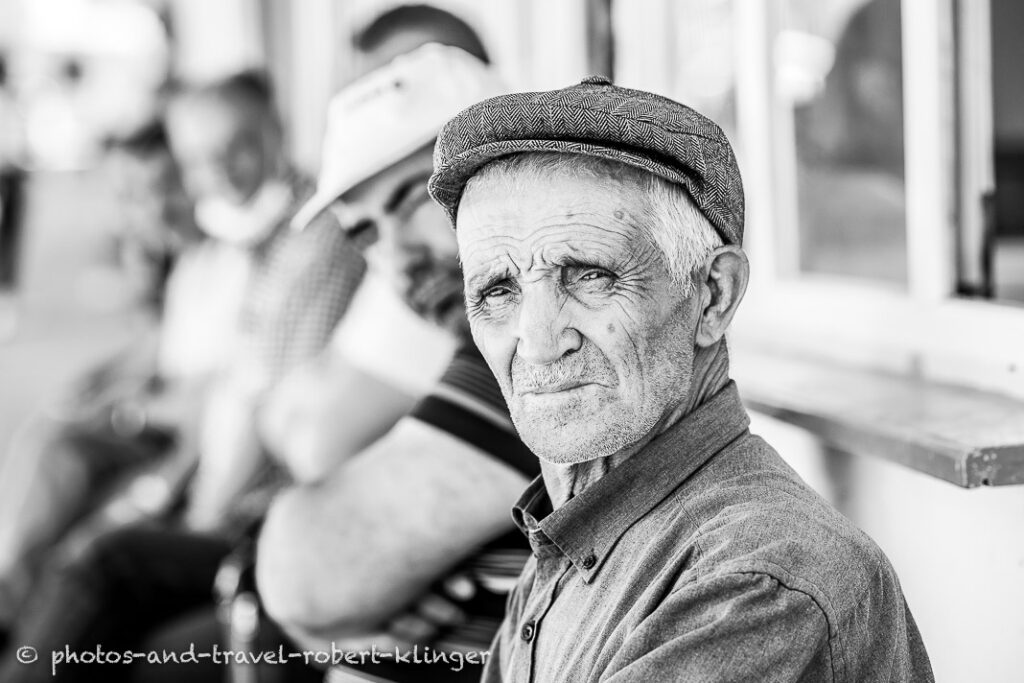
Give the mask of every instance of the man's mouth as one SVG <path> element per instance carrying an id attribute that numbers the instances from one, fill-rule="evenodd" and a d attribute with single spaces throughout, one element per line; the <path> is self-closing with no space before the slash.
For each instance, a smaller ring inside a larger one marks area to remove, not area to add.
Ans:
<path id="1" fill-rule="evenodd" d="M 520 392 L 525 395 L 547 395 L 561 393 L 566 393 L 584 388 L 598 385 L 594 382 L 576 381 L 567 381 L 554 384 L 534 386 Z"/>
<path id="2" fill-rule="evenodd" d="M 553 363 L 542 365 L 532 364 L 522 361 L 518 355 L 514 357 L 511 368 L 511 388 L 514 395 L 538 398 L 598 398 L 592 393 L 598 389 L 609 389 L 616 386 L 616 377 L 610 366 L 599 354 L 596 349 L 585 347 L 578 352 L 564 357 Z"/>

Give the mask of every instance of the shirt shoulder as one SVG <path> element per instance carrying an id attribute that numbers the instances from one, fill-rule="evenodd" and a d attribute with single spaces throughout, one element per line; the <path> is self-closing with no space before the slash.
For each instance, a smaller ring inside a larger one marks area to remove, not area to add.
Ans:
<path id="1" fill-rule="evenodd" d="M 764 574 L 739 572 L 721 574 L 705 580 L 686 584 L 661 600 L 654 611 L 629 631 L 601 673 L 602 680 L 711 680 L 752 681 L 764 680 L 766 671 L 771 671 L 775 680 L 836 681 L 828 626 L 824 613 L 811 597 Z"/>
<path id="2" fill-rule="evenodd" d="M 865 534 L 803 482 L 772 448 L 758 436 L 747 435 L 721 454 L 682 487 L 677 508 L 691 534 L 692 547 L 685 570 L 679 576 L 679 586 L 745 574 L 769 577 L 787 589 L 805 594 L 818 606 L 828 624 L 829 638 L 837 671 L 860 672 L 845 680 L 857 680 L 882 660 L 895 667 L 901 662 L 924 656 L 918 633 L 908 609 L 895 570 L 881 549 Z M 888 654 L 888 660 L 877 657 Z"/>
<path id="3" fill-rule="evenodd" d="M 771 446 L 755 435 L 746 435 L 720 454 L 683 486 L 675 498 L 693 533 L 693 541 L 696 547 L 695 573 L 757 569 L 800 577 L 828 589 L 841 582 L 843 594 L 852 581 L 866 581 L 881 568 L 889 568 L 888 560 L 874 542 L 801 480 Z"/>

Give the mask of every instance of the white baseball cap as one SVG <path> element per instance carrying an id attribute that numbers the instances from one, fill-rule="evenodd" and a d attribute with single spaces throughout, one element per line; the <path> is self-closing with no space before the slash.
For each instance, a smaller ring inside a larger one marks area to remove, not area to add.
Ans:
<path id="1" fill-rule="evenodd" d="M 506 92 L 493 69 L 460 48 L 429 43 L 396 58 L 388 64 L 359 79 L 335 95 L 329 105 L 317 191 L 296 214 L 291 223 L 293 229 L 302 230 L 344 193 L 363 181 L 385 170 L 434 140 L 445 123 L 468 106 Z"/>

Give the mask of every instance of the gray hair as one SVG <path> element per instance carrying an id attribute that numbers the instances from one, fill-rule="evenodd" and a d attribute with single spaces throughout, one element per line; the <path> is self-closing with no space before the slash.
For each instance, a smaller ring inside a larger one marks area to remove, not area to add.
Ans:
<path id="1" fill-rule="evenodd" d="M 694 275 L 714 250 L 723 245 L 723 240 L 707 218 L 699 210 L 683 187 L 646 171 L 615 161 L 585 155 L 544 152 L 528 152 L 500 158 L 487 164 L 468 180 L 463 196 L 480 183 L 487 181 L 503 184 L 514 189 L 523 180 L 545 180 L 554 172 L 566 173 L 574 177 L 608 180 L 639 191 L 638 195 L 644 199 L 636 207 L 641 220 L 638 227 L 649 241 L 661 254 L 672 277 L 683 289 L 683 294 L 687 296 L 692 292 Z"/>

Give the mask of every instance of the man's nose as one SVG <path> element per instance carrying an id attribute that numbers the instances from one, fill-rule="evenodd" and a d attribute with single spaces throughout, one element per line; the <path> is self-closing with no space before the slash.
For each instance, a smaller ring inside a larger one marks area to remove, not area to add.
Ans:
<path id="1" fill-rule="evenodd" d="M 519 311 L 517 335 L 518 339 L 517 354 L 525 361 L 540 365 L 552 363 L 570 353 L 579 350 L 582 340 L 580 333 L 572 326 L 565 296 L 557 291 L 553 283 L 544 281 L 527 285 L 523 288 Z"/>

